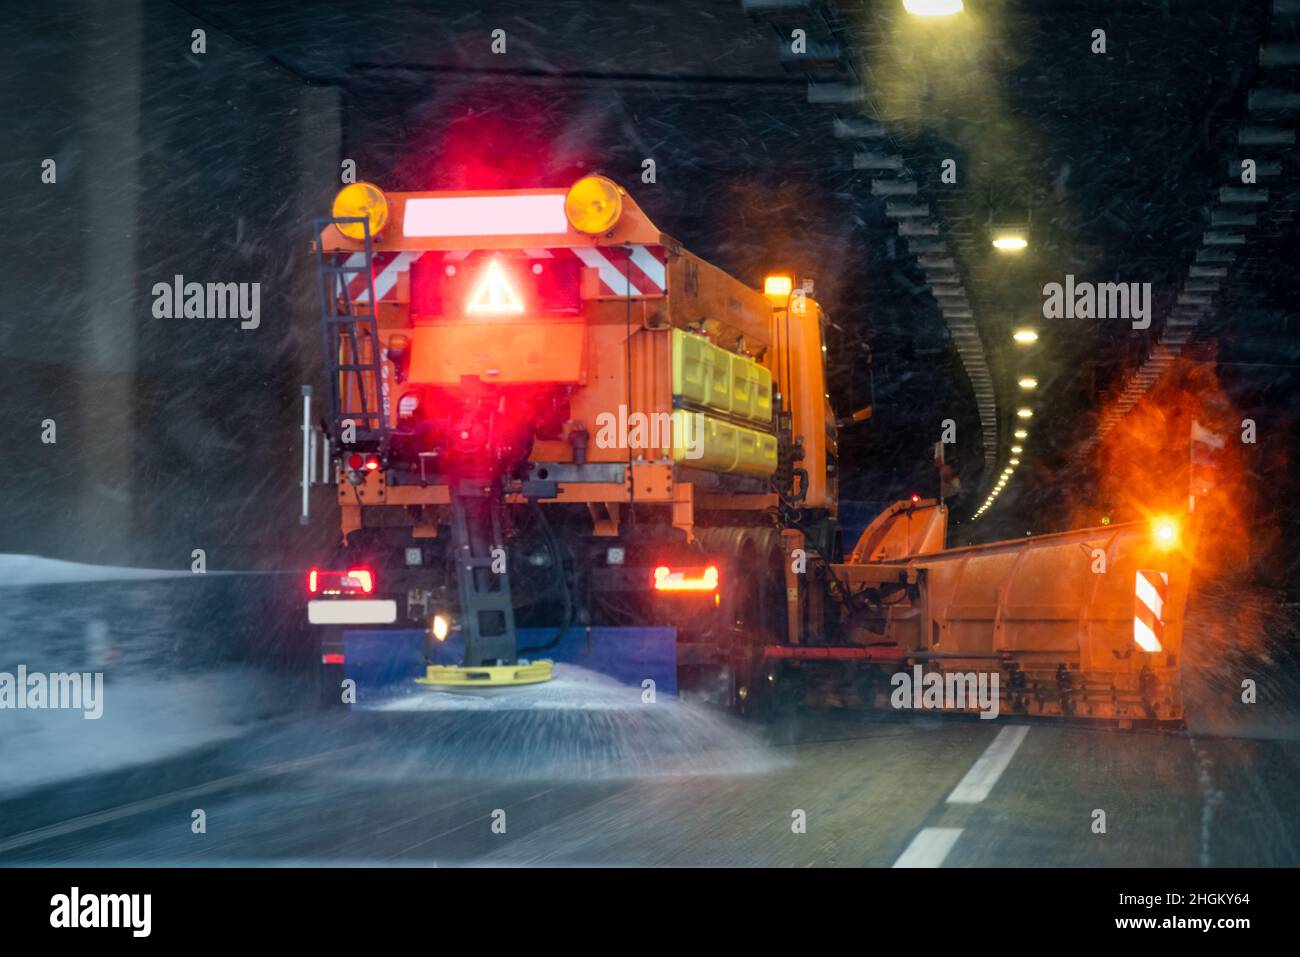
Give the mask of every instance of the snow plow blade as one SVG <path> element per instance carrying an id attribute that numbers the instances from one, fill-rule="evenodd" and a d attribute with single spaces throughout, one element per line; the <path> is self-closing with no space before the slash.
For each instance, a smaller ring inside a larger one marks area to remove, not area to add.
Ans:
<path id="1" fill-rule="evenodd" d="M 553 678 L 552 663 L 549 659 L 532 662 L 521 662 L 511 665 L 468 667 L 459 666 L 433 665 L 428 666 L 424 677 L 415 679 L 417 684 L 429 689 L 446 690 L 470 688 L 505 687 L 543 683 Z"/>
<path id="2" fill-rule="evenodd" d="M 1131 721 L 1181 722 L 1183 714 L 1180 680 L 1182 633 L 1191 566 L 1182 520 L 1165 519 L 1085 529 L 970 547 L 921 552 L 873 561 L 871 543 L 885 540 L 873 524 L 847 564 L 831 566 L 844 609 L 840 639 L 834 646 L 768 648 L 768 658 L 861 662 L 854 677 L 860 703 L 879 707 L 915 707 L 892 694 L 899 675 L 958 674 L 997 680 L 997 714 Z M 921 525 L 943 520 L 942 507 L 928 507 L 939 515 L 916 516 Z M 956 708 L 946 699 L 944 709 L 974 711 L 970 701 Z M 912 540 L 934 542 L 930 534 Z"/>

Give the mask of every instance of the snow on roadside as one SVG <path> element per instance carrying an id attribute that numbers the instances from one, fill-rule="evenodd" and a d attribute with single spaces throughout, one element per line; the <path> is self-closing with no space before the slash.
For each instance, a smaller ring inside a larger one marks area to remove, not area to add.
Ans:
<path id="1" fill-rule="evenodd" d="M 249 733 L 251 723 L 273 716 L 255 712 L 273 690 L 268 679 L 249 669 L 231 669 L 163 680 L 135 678 L 104 683 L 103 714 L 98 720 L 86 720 L 81 710 L 0 710 L 0 800 L 37 787 L 154 762 Z"/>
<path id="2" fill-rule="evenodd" d="M 192 574 L 189 570 L 166 570 L 86 564 L 36 556 L 10 553 L 0 553 L 0 586 L 27 586 L 89 582 L 152 579 L 180 577 Z"/>

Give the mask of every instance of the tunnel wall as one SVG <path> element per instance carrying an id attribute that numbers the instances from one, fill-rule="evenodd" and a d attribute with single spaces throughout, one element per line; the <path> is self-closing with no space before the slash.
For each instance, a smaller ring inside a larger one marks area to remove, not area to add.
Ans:
<path id="1" fill-rule="evenodd" d="M 204 549 L 209 568 L 270 567 L 290 561 L 303 542 L 329 533 L 297 526 L 300 389 L 319 369 L 318 309 L 309 244 L 311 218 L 324 212 L 338 181 L 339 95 L 333 87 L 313 86 L 169 3 L 20 9 L 8 32 L 25 40 L 7 46 L 2 82 L 18 132 L 4 161 L 13 221 L 24 225 L 11 244 L 0 287 L 6 305 L 0 359 L 4 364 L 4 445 L 14 457 L 0 482 L 12 507 L 0 530 L 0 550 L 95 562 L 189 567 L 193 549 Z M 260 324 L 243 330 L 239 318 L 155 318 L 154 283 L 184 281 L 259 284 Z M 41 161 L 54 159 L 56 182 L 43 184 Z M 206 52 L 193 50 L 195 29 L 206 29 Z M 46 420 L 54 420 L 56 442 L 42 441 Z"/>

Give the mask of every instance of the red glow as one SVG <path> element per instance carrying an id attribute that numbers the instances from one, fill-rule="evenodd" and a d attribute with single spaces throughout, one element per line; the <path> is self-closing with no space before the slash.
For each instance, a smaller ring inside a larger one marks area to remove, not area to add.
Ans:
<path id="1" fill-rule="evenodd" d="M 509 97 L 502 99 L 497 81 L 486 80 L 453 99 L 439 100 L 439 110 L 417 126 L 407 151 L 393 167 L 392 190 L 463 190 L 567 187 L 589 169 L 589 158 L 597 152 L 573 134 L 573 118 L 569 103 L 544 91 L 512 90 Z"/>
<path id="2" fill-rule="evenodd" d="M 347 467 L 353 471 L 361 471 L 365 461 L 363 456 L 358 453 L 352 453 L 347 460 Z"/>
<path id="3" fill-rule="evenodd" d="M 380 461 L 377 456 L 371 455 L 364 460 L 364 468 L 368 471 L 374 471 L 380 468 Z"/>
<path id="4" fill-rule="evenodd" d="M 703 569 L 682 569 L 674 570 L 667 566 L 661 565 L 654 568 L 652 576 L 652 585 L 655 590 L 675 592 L 680 591 L 712 592 L 717 590 L 719 582 L 719 572 L 717 566 L 711 565 Z"/>
<path id="5" fill-rule="evenodd" d="M 344 655 L 339 653 L 329 653 L 322 656 L 322 663 L 328 665 L 343 665 L 345 662 Z"/>
<path id="6" fill-rule="evenodd" d="M 315 594 L 318 592 L 319 584 L 318 578 L 319 572 L 317 568 L 313 568 L 309 571 L 308 580 L 308 590 L 310 594 Z"/>
<path id="7" fill-rule="evenodd" d="M 911 500 L 912 504 L 919 504 L 920 500 L 920 495 L 915 493 L 911 495 Z"/>

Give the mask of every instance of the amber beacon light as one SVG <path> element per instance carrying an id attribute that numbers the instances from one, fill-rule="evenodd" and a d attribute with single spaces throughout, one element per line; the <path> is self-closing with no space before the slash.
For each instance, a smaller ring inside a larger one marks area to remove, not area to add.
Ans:
<path id="1" fill-rule="evenodd" d="M 386 197 L 378 187 L 363 181 L 345 186 L 335 197 L 332 208 L 333 218 L 363 218 L 368 220 L 369 232 L 372 237 L 379 233 L 389 220 L 389 206 Z M 361 222 L 336 224 L 339 231 L 348 238 L 360 241 L 365 239 L 365 228 Z"/>
<path id="2" fill-rule="evenodd" d="M 588 176 L 580 179 L 571 186 L 565 198 L 564 209 L 567 220 L 575 230 L 590 235 L 595 235 L 607 232 L 615 226 L 621 216 L 623 207 L 623 190 L 609 179 L 601 176 Z"/>

